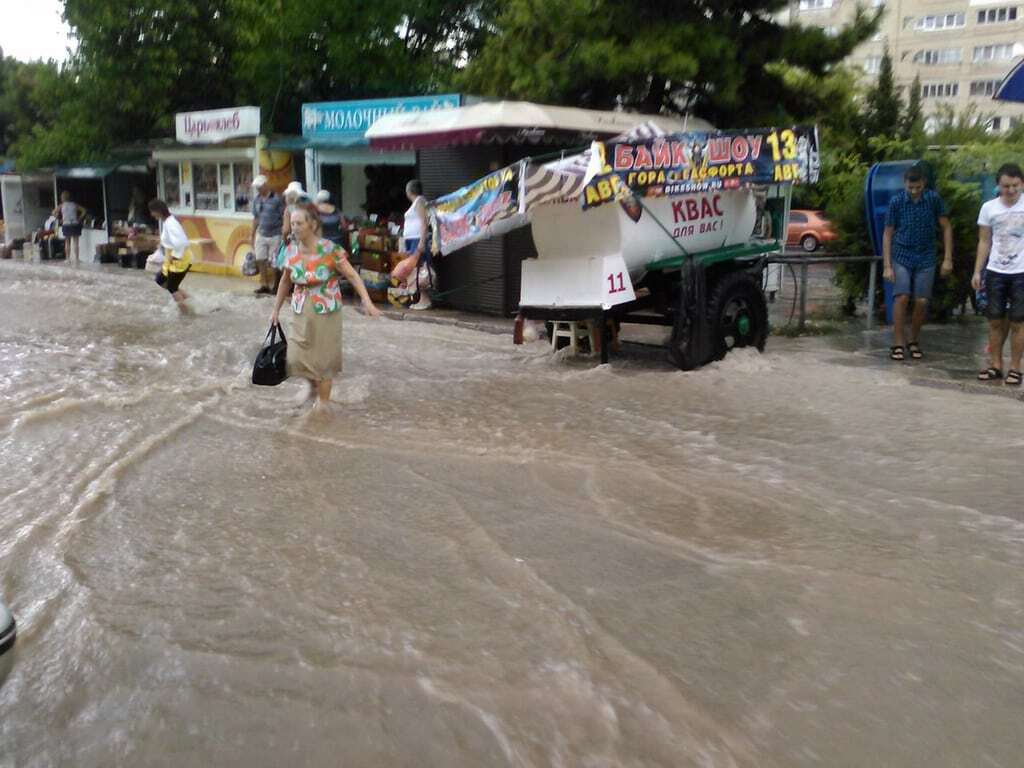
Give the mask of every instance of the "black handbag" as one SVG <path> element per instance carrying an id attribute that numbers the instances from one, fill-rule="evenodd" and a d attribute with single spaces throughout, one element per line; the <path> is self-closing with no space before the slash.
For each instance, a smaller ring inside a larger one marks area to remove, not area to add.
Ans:
<path id="1" fill-rule="evenodd" d="M 268 386 L 277 386 L 288 378 L 286 365 L 287 343 L 282 326 L 278 323 L 272 325 L 256 358 L 253 366 L 252 381 L 253 385 Z M 280 340 L 276 337 L 280 332 Z"/>

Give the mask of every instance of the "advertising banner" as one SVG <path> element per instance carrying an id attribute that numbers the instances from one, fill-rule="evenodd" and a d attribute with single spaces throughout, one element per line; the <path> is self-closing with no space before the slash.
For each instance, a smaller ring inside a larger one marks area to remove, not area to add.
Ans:
<path id="1" fill-rule="evenodd" d="M 175 114 L 176 137 L 179 142 L 187 144 L 202 144 L 219 143 L 232 138 L 254 137 L 260 134 L 260 107 L 236 107 L 238 108 L 182 113 Z"/>
<path id="2" fill-rule="evenodd" d="M 494 172 L 452 193 L 439 198 L 428 204 L 436 244 L 444 255 L 483 238 L 502 234 L 527 223 L 522 188 L 526 161 L 524 160 Z"/>
<path id="3" fill-rule="evenodd" d="M 752 185 L 779 183 L 809 184 L 818 181 L 820 166 L 817 130 L 815 126 L 795 126 L 787 128 L 766 128 L 720 131 L 706 131 L 670 134 L 637 141 L 594 142 L 592 161 L 580 199 L 584 209 L 633 197 L 653 197 L 672 196 Z"/>

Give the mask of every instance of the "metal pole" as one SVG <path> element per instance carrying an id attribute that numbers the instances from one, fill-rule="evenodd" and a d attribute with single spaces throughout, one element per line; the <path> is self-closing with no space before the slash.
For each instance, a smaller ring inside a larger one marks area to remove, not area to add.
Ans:
<path id="1" fill-rule="evenodd" d="M 868 305 L 867 320 L 866 324 L 867 330 L 871 330 L 874 324 L 875 310 L 875 301 L 877 274 L 877 261 L 873 260 L 870 263 L 868 295 Z"/>
<path id="2" fill-rule="evenodd" d="M 805 327 L 806 315 L 807 286 L 808 276 L 808 266 L 806 261 L 801 261 L 801 268 L 800 291 L 800 308 L 798 326 L 799 331 L 803 331 Z"/>

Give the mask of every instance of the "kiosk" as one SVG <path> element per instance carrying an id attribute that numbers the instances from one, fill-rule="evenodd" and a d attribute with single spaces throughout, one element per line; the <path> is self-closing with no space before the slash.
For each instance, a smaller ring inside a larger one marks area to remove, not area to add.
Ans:
<path id="1" fill-rule="evenodd" d="M 417 152 L 408 150 L 389 151 L 371 150 L 365 132 L 382 116 L 397 114 L 417 114 L 455 109 L 464 102 L 459 94 L 429 96 L 304 104 L 302 108 L 302 131 L 305 142 L 306 177 L 311 191 L 326 189 L 331 193 L 333 201 L 349 219 L 362 219 L 374 214 L 381 217 L 405 210 L 408 206 L 404 191 L 405 183 L 416 176 Z"/>
<path id="2" fill-rule="evenodd" d="M 0 192 L 5 223 L 4 238 L 5 244 L 10 245 L 16 240 L 28 239 L 34 231 L 42 228 L 54 207 L 54 178 L 52 174 L 44 173 L 0 174 Z"/>
<path id="3" fill-rule="evenodd" d="M 193 267 L 196 271 L 226 274 L 241 274 L 241 267 L 247 253 L 251 250 L 252 222 L 251 203 L 253 178 L 260 174 L 266 175 L 270 188 L 280 194 L 292 179 L 294 166 L 291 153 L 266 149 L 266 140 L 260 136 L 260 110 L 257 106 L 175 114 L 177 144 L 153 150 L 159 195 L 182 224 L 192 244 Z"/>

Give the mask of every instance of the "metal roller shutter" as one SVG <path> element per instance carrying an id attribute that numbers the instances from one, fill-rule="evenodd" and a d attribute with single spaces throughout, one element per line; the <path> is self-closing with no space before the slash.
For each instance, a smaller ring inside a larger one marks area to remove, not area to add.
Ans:
<path id="1" fill-rule="evenodd" d="M 443 292 L 459 289 L 445 296 L 443 301 L 457 309 L 502 316 L 512 315 L 518 307 L 521 276 L 521 260 L 537 255 L 528 226 L 497 238 L 482 240 L 437 261 L 439 289 Z M 463 146 L 419 151 L 418 159 L 419 175 L 426 196 L 431 199 L 448 193 L 528 154 L 528 147 L 509 148 Z"/>

